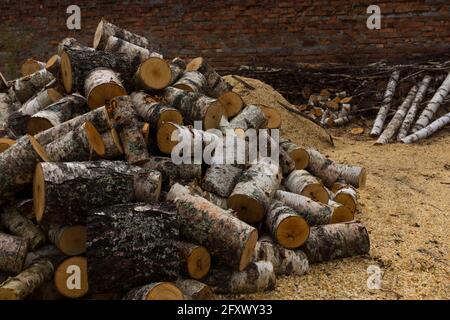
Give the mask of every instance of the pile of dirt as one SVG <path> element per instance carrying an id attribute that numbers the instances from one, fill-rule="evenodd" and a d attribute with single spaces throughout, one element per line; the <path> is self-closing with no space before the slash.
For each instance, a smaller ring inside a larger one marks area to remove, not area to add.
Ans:
<path id="1" fill-rule="evenodd" d="M 290 112 L 281 106 L 278 102 L 288 106 L 293 107 L 282 95 L 269 85 L 256 79 L 239 76 L 238 77 L 256 89 L 249 89 L 230 75 L 226 75 L 225 80 L 233 86 L 233 91 L 239 94 L 246 104 L 264 105 L 275 108 L 281 113 L 282 120 L 281 135 L 290 138 L 295 143 L 304 147 L 313 147 L 319 150 L 325 150 L 331 147 L 328 136 L 323 129 L 311 122 L 297 115 Z"/>

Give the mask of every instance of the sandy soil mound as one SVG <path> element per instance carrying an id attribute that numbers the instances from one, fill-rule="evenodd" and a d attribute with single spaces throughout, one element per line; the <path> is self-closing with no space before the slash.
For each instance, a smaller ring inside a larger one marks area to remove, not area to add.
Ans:
<path id="1" fill-rule="evenodd" d="M 272 87 L 265 83 L 255 79 L 238 76 L 243 80 L 255 88 L 255 90 L 248 89 L 242 84 L 229 75 L 224 77 L 226 81 L 230 83 L 233 87 L 233 91 L 240 94 L 246 104 L 266 105 L 277 109 L 281 113 L 282 119 L 281 135 L 291 138 L 294 142 L 304 147 L 314 147 L 320 150 L 330 148 L 329 138 L 324 131 L 313 123 L 303 118 L 288 111 L 277 103 L 278 101 L 288 106 L 292 106 L 283 96 Z"/>

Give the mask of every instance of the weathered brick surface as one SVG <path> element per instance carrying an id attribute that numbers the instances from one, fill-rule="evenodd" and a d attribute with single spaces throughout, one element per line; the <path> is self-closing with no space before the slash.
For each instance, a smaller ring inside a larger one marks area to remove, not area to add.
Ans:
<path id="1" fill-rule="evenodd" d="M 244 64 L 273 65 L 287 65 L 300 62 L 339 62 L 362 63 L 382 59 L 397 61 L 425 54 L 437 54 L 450 51 L 450 2 L 446 0 L 401 0 L 391 1 L 359 0 L 295 0 L 275 1 L 259 0 L 237 1 L 189 1 L 185 0 L 73 1 L 0 0 L 0 69 L 9 74 L 16 72 L 15 63 L 30 56 L 45 60 L 55 51 L 57 42 L 64 37 L 73 36 L 87 44 L 91 44 L 96 25 L 102 16 L 119 25 L 146 36 L 159 45 L 163 54 L 169 57 L 177 55 L 188 57 L 202 55 L 210 59 L 217 68 L 229 68 Z M 72 31 L 66 29 L 66 7 L 76 3 L 82 8 L 82 30 Z M 381 30 L 369 30 L 366 26 L 366 8 L 371 4 L 379 4 L 382 13 Z"/>

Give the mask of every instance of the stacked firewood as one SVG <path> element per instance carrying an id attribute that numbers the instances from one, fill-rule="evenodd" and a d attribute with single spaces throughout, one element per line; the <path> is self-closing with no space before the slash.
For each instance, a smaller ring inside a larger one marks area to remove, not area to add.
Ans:
<path id="1" fill-rule="evenodd" d="M 312 263 L 369 253 L 369 236 L 364 226 L 354 220 L 358 204 L 357 188 L 364 187 L 367 173 L 364 168 L 334 162 L 314 149 L 305 149 L 286 139 L 280 139 L 279 162 L 265 156 L 239 164 L 174 163 L 171 158 L 179 144 L 171 138 L 175 135 L 202 138 L 201 150 L 209 148 L 220 136 L 205 130 L 212 129 L 234 134 L 235 139 L 243 139 L 249 129 L 275 129 L 282 124 L 277 110 L 267 106 L 245 105 L 243 101 L 204 59 L 196 58 L 186 64 L 181 58 L 166 61 L 149 40 L 102 20 L 97 28 L 92 49 L 71 38 L 64 39 L 58 47 L 58 53 L 45 64 L 29 59 L 22 68 L 23 77 L 13 81 L 0 80 L 0 206 L 0 299 L 46 298 L 135 299 L 213 299 L 213 293 L 248 293 L 275 289 L 277 274 L 305 274 Z M 203 129 L 193 128 L 194 121 L 201 121 Z"/>

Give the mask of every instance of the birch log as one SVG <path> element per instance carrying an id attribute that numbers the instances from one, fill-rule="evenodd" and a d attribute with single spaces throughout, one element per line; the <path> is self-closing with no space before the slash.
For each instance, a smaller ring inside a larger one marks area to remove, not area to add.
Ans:
<path id="1" fill-rule="evenodd" d="M 34 59 L 27 59 L 21 66 L 21 72 L 22 76 L 27 76 L 31 74 L 44 68 L 45 67 L 45 63 Z"/>
<path id="2" fill-rule="evenodd" d="M 180 252 L 180 273 L 190 278 L 199 280 L 205 277 L 210 270 L 211 262 L 211 257 L 208 251 L 205 247 L 191 243 L 179 241 L 178 245 Z"/>
<path id="3" fill-rule="evenodd" d="M 43 259 L 34 263 L 14 277 L 9 278 L 4 282 L 0 284 L 0 300 L 21 300 L 30 295 L 46 281 L 49 281 L 53 275 L 54 267 L 50 261 L 45 259 Z"/>
<path id="4" fill-rule="evenodd" d="M 364 187 L 366 183 L 367 175 L 365 168 L 357 166 L 353 166 L 337 163 L 323 155 L 315 149 L 308 149 L 307 151 L 309 155 L 309 163 L 306 169 L 313 175 L 318 178 L 320 178 L 327 188 L 331 188 L 334 183 L 339 180 L 342 180 L 356 188 Z"/>
<path id="5" fill-rule="evenodd" d="M 236 211 L 238 218 L 249 223 L 255 223 L 261 221 L 269 207 L 272 198 L 281 183 L 282 175 L 279 166 L 269 158 L 263 158 L 243 173 L 228 199 L 228 207 Z"/>
<path id="6" fill-rule="evenodd" d="M 13 145 L 16 141 L 12 139 L 6 138 L 0 138 L 0 153 L 4 152 L 6 150 Z"/>
<path id="7" fill-rule="evenodd" d="M 22 270 L 28 250 L 28 244 L 26 240 L 20 237 L 10 235 L 6 234 L 0 232 L 0 272 L 6 272 L 16 274 Z"/>
<path id="8" fill-rule="evenodd" d="M 101 135 L 89 121 L 71 131 L 43 147 L 49 160 L 51 161 L 56 162 L 86 161 L 105 156 L 105 147 Z"/>
<path id="9" fill-rule="evenodd" d="M 202 182 L 202 188 L 207 191 L 214 193 L 222 197 L 228 197 L 231 193 L 237 183 L 238 179 L 242 173 L 243 169 L 239 167 L 231 165 L 212 165 L 207 169 Z"/>
<path id="10" fill-rule="evenodd" d="M 10 135 L 10 131 L 8 121 L 9 117 L 17 111 L 20 106 L 19 104 L 14 102 L 11 98 L 9 94 L 5 93 L 0 93 L 0 137 L 6 136 Z"/>
<path id="11" fill-rule="evenodd" d="M 54 75 L 55 78 L 59 80 L 61 60 L 59 54 L 55 54 L 49 58 L 45 65 L 45 69 Z"/>
<path id="12" fill-rule="evenodd" d="M 361 223 L 355 222 L 350 222 L 346 223 L 342 223 L 319 226 L 312 227 L 310 235 L 308 239 L 302 247 L 302 249 L 307 256 L 310 263 L 315 263 L 359 255 L 368 254 L 370 249 L 369 235 L 366 229 Z"/>
<path id="13" fill-rule="evenodd" d="M 124 203 L 129 203 L 133 201 L 155 201 L 159 198 L 161 187 L 161 176 L 159 172 L 128 165 L 124 162 L 118 161 L 92 161 L 90 162 L 47 162 L 37 165 L 33 185 L 33 195 L 34 209 L 37 221 L 52 224 L 85 224 L 86 212 L 93 208 L 108 205 Z"/>
<path id="14" fill-rule="evenodd" d="M 49 83 L 54 80 L 54 76 L 49 72 L 45 69 L 38 70 L 34 73 L 16 80 L 12 84 L 12 89 L 19 102 L 24 103 L 29 99 L 36 93 L 40 91 Z"/>
<path id="15" fill-rule="evenodd" d="M 191 279 L 178 279 L 175 284 L 183 293 L 189 300 L 214 300 L 214 294 L 209 286 L 199 281 Z"/>
<path id="16" fill-rule="evenodd" d="M 108 130 L 102 134 L 101 138 L 103 142 L 104 148 L 105 151 L 103 156 L 101 156 L 105 159 L 114 159 L 120 157 L 124 152 L 121 142 L 116 130 L 115 129 L 112 129 Z"/>
<path id="17" fill-rule="evenodd" d="M 80 126 L 85 122 L 89 122 L 100 132 L 104 132 L 110 129 L 112 125 L 107 111 L 105 107 L 102 107 L 78 116 L 72 119 L 53 127 L 39 133 L 35 137 L 38 142 L 42 145 L 46 145 L 55 140 L 56 138 L 66 134 L 71 131 Z"/>
<path id="18" fill-rule="evenodd" d="M 406 138 L 401 139 L 402 142 L 406 144 L 410 144 L 426 138 L 430 136 L 444 127 L 450 123 L 450 112 L 445 115 L 437 119 L 430 124 L 423 128 L 410 135 L 405 137 Z"/>
<path id="19" fill-rule="evenodd" d="M 86 226 L 82 225 L 62 225 L 52 224 L 44 227 L 48 235 L 49 242 L 55 245 L 59 250 L 59 251 L 68 256 L 76 256 L 85 253 L 86 249 L 86 232 L 87 234 Z"/>
<path id="20" fill-rule="evenodd" d="M 202 121 L 203 130 L 207 130 L 212 128 L 216 128 L 219 126 L 220 120 L 223 114 L 224 110 L 219 100 L 208 97 L 202 94 L 185 92 L 186 91 L 171 87 L 169 87 L 164 90 L 164 101 L 170 106 L 180 111 L 183 117 L 184 124 L 193 126 L 195 121 Z"/>
<path id="21" fill-rule="evenodd" d="M 150 49 L 149 42 L 145 37 L 138 35 L 127 30 L 119 27 L 107 21 L 103 17 L 97 27 L 94 37 L 93 48 L 99 50 L 104 50 L 105 47 L 110 36 L 114 36 L 118 38 L 122 39 L 135 45 L 144 48 Z"/>
<path id="22" fill-rule="evenodd" d="M 295 193 L 305 196 L 319 202 L 324 203 L 328 203 L 329 197 L 328 193 L 325 188 L 320 181 L 305 170 L 294 170 L 287 178 L 284 183 L 284 184 L 289 191 Z"/>
<path id="23" fill-rule="evenodd" d="M 149 95 L 142 91 L 137 92 L 133 92 L 130 96 L 131 97 L 134 109 L 139 117 L 143 120 L 149 124 L 152 135 L 156 134 L 158 130 L 164 122 L 170 122 L 182 125 L 183 119 L 181 113 L 177 110 L 157 101 L 155 98 Z"/>
<path id="24" fill-rule="evenodd" d="M 345 206 L 354 214 L 356 211 L 357 206 L 358 202 L 358 194 L 356 190 L 356 189 L 349 185 L 342 188 L 341 188 L 334 193 L 333 200 L 344 205 Z"/>
<path id="25" fill-rule="evenodd" d="M 183 293 L 176 285 L 170 282 L 156 282 L 150 284 L 135 288 L 131 290 L 124 296 L 123 300 L 184 300 Z"/>
<path id="26" fill-rule="evenodd" d="M 7 81 L 6 79 L 0 71 L 0 93 L 2 93 L 7 92 L 10 86 L 11 86 L 11 82 Z"/>
<path id="27" fill-rule="evenodd" d="M 257 262 L 252 262 L 243 270 L 239 272 L 224 268 L 212 269 L 209 275 L 205 278 L 204 282 L 211 287 L 214 293 L 229 294 L 244 294 L 261 292 L 274 290 L 276 285 L 276 277 L 273 266 L 269 261 L 259 261 Z"/>
<path id="28" fill-rule="evenodd" d="M 391 75 L 383 99 L 382 104 L 380 108 L 376 118 L 372 129 L 370 135 L 373 137 L 379 136 L 383 128 L 383 126 L 392 103 L 392 102 L 398 82 L 400 74 L 400 71 L 394 71 Z"/>
<path id="29" fill-rule="evenodd" d="M 286 206 L 281 202 L 276 200 L 271 203 L 265 218 L 265 224 L 275 240 L 282 246 L 289 249 L 294 249 L 300 246 L 305 242 L 309 235 L 309 226 L 304 218 L 296 213 L 292 208 Z"/>
<path id="30" fill-rule="evenodd" d="M 188 92 L 203 93 L 205 92 L 206 82 L 204 75 L 197 71 L 190 71 L 184 73 L 172 86 L 175 88 L 183 90 Z"/>
<path id="31" fill-rule="evenodd" d="M 244 270 L 252 258 L 254 247 L 258 238 L 256 229 L 248 225 L 231 215 L 226 211 L 216 206 L 200 196 L 192 195 L 187 188 L 176 183 L 168 193 L 167 200 L 175 202 L 179 216 L 180 230 L 180 236 L 189 241 L 205 246 L 214 258 L 232 268 L 236 270 Z"/>
<path id="32" fill-rule="evenodd" d="M 298 276 L 306 274 L 309 269 L 309 265 L 308 260 L 304 252 L 299 249 L 295 250 L 286 249 L 273 241 L 271 237 L 266 237 L 261 238 L 257 243 L 255 249 L 254 261 L 267 261 L 272 263 L 276 275 L 296 275 Z"/>
<path id="33" fill-rule="evenodd" d="M 241 129 L 245 131 L 249 129 L 253 129 L 257 130 L 263 127 L 267 124 L 267 119 L 264 112 L 262 111 L 260 107 L 253 105 L 249 105 L 243 109 L 240 113 L 233 118 L 230 122 L 231 127 L 235 129 Z"/>
<path id="34" fill-rule="evenodd" d="M 378 138 L 375 145 L 381 145 L 389 143 L 395 135 L 403 122 L 407 112 L 409 109 L 416 95 L 417 91 L 417 87 L 415 84 L 410 90 L 407 96 L 399 107 L 391 120 L 382 133 Z"/>
<path id="35" fill-rule="evenodd" d="M 349 214 L 348 210 L 343 210 L 339 207 L 332 207 L 332 206 L 314 201 L 307 197 L 294 193 L 278 190 L 275 195 L 276 199 L 295 210 L 296 213 L 304 218 L 310 226 L 321 225 L 342 222 L 353 220 L 353 215 Z"/>
<path id="36" fill-rule="evenodd" d="M 212 97 L 217 98 L 221 95 L 226 92 L 231 91 L 231 87 L 201 56 L 190 61 L 187 66 L 185 71 L 197 71 L 203 74 L 206 79 L 206 81 L 208 88 L 208 95 Z"/>
<path id="37" fill-rule="evenodd" d="M 86 101 L 84 97 L 78 94 L 73 94 L 64 97 L 58 101 L 50 105 L 44 109 L 31 116 L 28 120 L 27 127 L 27 132 L 32 135 L 35 135 L 50 128 L 55 127 L 67 121 L 90 111 L 86 105 Z"/>
<path id="38" fill-rule="evenodd" d="M 432 78 L 427 75 L 423 79 L 419 86 L 418 90 L 414 99 L 407 113 L 399 130 L 397 137 L 397 142 L 408 135 L 409 131 L 418 111 L 419 111 L 420 105 L 424 98 Z"/>
<path id="39" fill-rule="evenodd" d="M 138 60 L 140 64 L 147 59 L 151 57 L 152 53 L 147 49 L 143 47 L 139 46 L 127 41 L 114 36 L 111 36 L 107 39 L 105 47 L 103 50 L 107 52 L 123 54 L 129 58 L 131 63 L 134 60 Z"/>
<path id="40" fill-rule="evenodd" d="M 120 290 L 129 290 L 145 282 L 160 281 L 173 281 L 178 277 L 180 260 L 179 256 L 177 216 L 173 205 L 162 203 L 147 204 L 142 202 L 132 204 L 121 204 L 95 209 L 88 214 L 87 223 L 87 247 L 86 252 L 88 267 L 89 285 L 91 292 L 104 292 Z M 106 273 L 105 269 L 110 269 Z"/>
<path id="41" fill-rule="evenodd" d="M 447 96 L 450 90 L 450 72 L 441 85 L 437 90 L 434 95 L 421 114 L 412 129 L 414 133 L 426 127 L 433 119 L 433 117 Z"/>
<path id="42" fill-rule="evenodd" d="M 126 95 L 127 93 L 118 75 L 113 70 L 106 68 L 96 68 L 89 73 L 85 79 L 84 92 L 87 99 L 87 103 L 91 109 L 95 109 L 104 105 L 111 100 L 116 97 Z"/>
<path id="43" fill-rule="evenodd" d="M 87 266 L 87 261 L 85 257 L 79 256 L 74 256 L 66 259 L 55 268 L 54 277 L 54 285 L 58 292 L 65 297 L 70 298 L 79 298 L 87 294 L 89 288 Z"/>
<path id="44" fill-rule="evenodd" d="M 149 158 L 149 154 L 147 149 L 147 145 L 139 125 L 136 112 L 133 108 L 132 99 L 128 96 L 121 96 L 114 98 L 111 102 L 112 112 L 112 117 L 115 123 L 115 127 L 119 135 L 127 161 L 131 164 L 138 164 L 146 162 Z"/>
<path id="45" fill-rule="evenodd" d="M 20 237 L 26 240 L 28 244 L 28 246 L 32 251 L 41 246 L 45 243 L 47 239 L 45 235 L 40 228 L 38 228 L 35 224 L 25 217 L 14 207 L 6 208 L 2 214 L 0 214 L 0 221 L 4 227 L 8 230 L 10 234 Z"/>
<path id="46" fill-rule="evenodd" d="M 39 154 L 35 149 L 40 149 L 40 146 L 32 136 L 26 135 L 17 140 L 16 143 L 0 154 L 0 195 L 4 195 L 8 191 L 14 191 L 32 182 L 33 180 L 33 173 L 36 165 L 41 159 L 41 154 L 45 154 L 45 150 L 40 150 Z"/>

